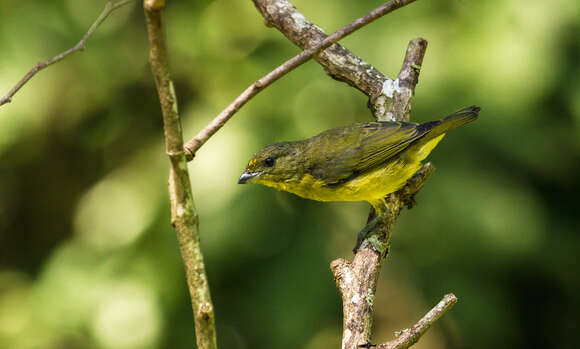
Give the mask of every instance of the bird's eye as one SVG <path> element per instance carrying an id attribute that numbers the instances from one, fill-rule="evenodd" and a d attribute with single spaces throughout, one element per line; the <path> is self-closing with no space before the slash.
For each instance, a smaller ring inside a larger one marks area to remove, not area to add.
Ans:
<path id="1" fill-rule="evenodd" d="M 268 167 L 272 167 L 274 165 L 275 161 L 275 159 L 271 157 L 269 157 L 264 160 L 264 165 Z"/>

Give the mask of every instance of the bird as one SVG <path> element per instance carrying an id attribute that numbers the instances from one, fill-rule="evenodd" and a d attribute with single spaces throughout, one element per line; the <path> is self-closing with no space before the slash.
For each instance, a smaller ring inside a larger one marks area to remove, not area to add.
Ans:
<path id="1" fill-rule="evenodd" d="M 402 188 L 405 184 L 422 166 L 422 162 L 437 145 L 448 131 L 478 119 L 480 107 L 471 106 L 455 112 L 439 120 L 421 123 L 387 121 L 361 122 L 331 129 L 307 139 L 274 143 L 263 148 L 253 155 L 238 180 L 238 184 L 251 183 L 260 184 L 297 195 L 304 198 L 323 202 L 366 201 L 372 205 L 377 215 L 374 221 L 369 222 L 358 234 L 356 250 L 366 235 L 370 232 L 380 216 L 386 212 L 385 196 Z"/>

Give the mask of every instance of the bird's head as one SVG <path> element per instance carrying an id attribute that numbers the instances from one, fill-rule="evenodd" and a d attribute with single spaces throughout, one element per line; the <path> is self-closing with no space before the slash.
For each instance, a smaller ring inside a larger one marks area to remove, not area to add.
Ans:
<path id="1" fill-rule="evenodd" d="M 269 145 L 254 154 L 248 163 L 245 170 L 240 177 L 238 182 L 239 184 L 250 183 L 257 183 L 278 188 L 285 183 L 298 181 L 302 175 L 304 159 L 302 159 L 301 142 L 282 142 Z"/>

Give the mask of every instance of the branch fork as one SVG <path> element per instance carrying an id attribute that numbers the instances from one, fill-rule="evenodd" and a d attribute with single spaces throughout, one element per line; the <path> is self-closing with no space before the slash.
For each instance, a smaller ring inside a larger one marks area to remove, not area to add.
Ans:
<path id="1" fill-rule="evenodd" d="M 330 267 L 343 301 L 343 328 L 342 349 L 351 349 L 377 347 L 387 349 L 406 348 L 415 343 L 431 324 L 448 310 L 456 301 L 455 296 L 448 295 L 420 321 L 410 329 L 405 330 L 394 340 L 377 346 L 371 343 L 375 292 L 381 264 L 388 253 L 391 233 L 398 215 L 405 206 L 410 207 L 414 204 L 414 197 L 434 171 L 435 167 L 430 163 L 426 163 L 408 182 L 403 188 L 385 198 L 387 212 L 382 218 L 374 232 L 363 241 L 351 262 L 341 258 L 331 261 Z M 347 83 L 369 96 L 368 106 L 377 121 L 409 121 L 412 101 L 428 42 L 420 37 L 409 42 L 400 72 L 395 79 L 390 79 L 374 67 L 342 46 L 336 43 L 315 55 L 314 58 L 331 78 Z M 327 38 L 326 34 L 317 26 L 308 20 L 287 0 L 253 0 L 256 7 L 263 16 L 267 25 L 277 28 L 291 41 L 304 50 L 314 47 Z M 412 1 L 392 1 L 401 6 Z M 372 207 L 368 219 L 375 217 Z"/>

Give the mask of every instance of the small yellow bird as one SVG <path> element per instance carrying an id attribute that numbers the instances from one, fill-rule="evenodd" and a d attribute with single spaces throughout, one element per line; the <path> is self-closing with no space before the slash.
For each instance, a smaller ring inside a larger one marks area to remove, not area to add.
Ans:
<path id="1" fill-rule="evenodd" d="M 421 163 L 428 155 L 448 131 L 477 119 L 480 108 L 474 105 L 458 111 L 440 120 L 419 124 L 407 122 L 363 122 L 327 130 L 313 137 L 304 140 L 271 144 L 254 154 L 237 183 L 257 183 L 295 194 L 304 198 L 320 201 L 368 201 L 379 215 L 385 211 L 384 200 L 385 196 L 403 187 L 408 179 L 421 167 Z M 368 223 L 359 234 L 359 243 L 371 227 Z"/>

